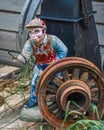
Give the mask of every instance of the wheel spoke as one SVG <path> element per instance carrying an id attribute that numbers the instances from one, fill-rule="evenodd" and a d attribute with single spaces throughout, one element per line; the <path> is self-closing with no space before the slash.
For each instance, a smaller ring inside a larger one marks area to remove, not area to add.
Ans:
<path id="1" fill-rule="evenodd" d="M 96 81 L 93 79 L 87 81 L 87 85 L 88 85 L 90 89 L 94 86 L 96 85 Z"/>
<path id="2" fill-rule="evenodd" d="M 99 100 L 99 99 L 93 97 L 92 99 L 91 97 L 91 102 L 92 102 L 96 104 L 98 104 Z"/>
<path id="3" fill-rule="evenodd" d="M 80 71 L 79 69 L 74 69 L 72 73 L 72 79 L 79 79 L 79 75 Z"/>
<path id="4" fill-rule="evenodd" d="M 49 101 L 55 102 L 56 98 L 56 95 L 54 94 L 49 95 L 51 94 L 47 95 L 46 100 L 46 102 L 51 102 Z"/>
<path id="5" fill-rule="evenodd" d="M 63 118 L 64 114 L 63 115 L 63 110 L 58 109 L 60 110 L 56 113 L 56 118 L 61 119 Z"/>
<path id="6" fill-rule="evenodd" d="M 93 93 L 99 93 L 99 89 L 97 88 L 92 88 L 91 91 Z"/>
<path id="7" fill-rule="evenodd" d="M 54 89 L 48 88 L 47 87 L 46 92 L 56 94 L 56 90 L 55 92 Z"/>
<path id="8" fill-rule="evenodd" d="M 68 71 L 63 71 L 64 82 L 65 81 L 71 80 L 71 78 L 69 76 Z"/>
<path id="9" fill-rule="evenodd" d="M 52 85 L 48 85 L 47 90 L 46 88 L 46 92 L 56 94 L 57 90 L 57 87 L 56 87 Z"/>
<path id="10" fill-rule="evenodd" d="M 81 81 L 86 82 L 88 78 L 88 74 L 90 74 L 88 72 L 84 72 L 81 76 L 80 79 Z"/>
<path id="11" fill-rule="evenodd" d="M 48 106 L 50 112 L 52 112 L 58 108 L 58 106 L 56 102 L 51 104 Z"/>
<path id="12" fill-rule="evenodd" d="M 60 87 L 63 83 L 63 81 L 57 77 L 56 76 L 53 80 L 54 83 Z"/>
<path id="13" fill-rule="evenodd" d="M 86 115 L 91 116 L 92 116 L 93 112 L 91 107 L 91 105 L 87 111 L 86 110 Z"/>

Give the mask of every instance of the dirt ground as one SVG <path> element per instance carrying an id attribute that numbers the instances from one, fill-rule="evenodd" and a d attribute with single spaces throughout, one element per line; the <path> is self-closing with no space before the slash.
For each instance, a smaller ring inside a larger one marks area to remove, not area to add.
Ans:
<path id="1" fill-rule="evenodd" d="M 20 113 L 23 107 L 24 101 L 25 103 L 27 99 L 28 101 L 29 95 L 29 81 L 25 82 L 24 88 L 22 89 L 19 87 L 24 85 L 22 80 L 22 84 L 18 76 L 21 72 L 21 69 L 16 67 L 0 65 L 0 95 L 4 98 L 2 99 L 4 100 L 0 99 L 0 130 L 41 130 L 39 129 L 46 130 L 54 130 L 54 128 L 50 126 L 47 122 L 28 122 L 20 120 Z"/>

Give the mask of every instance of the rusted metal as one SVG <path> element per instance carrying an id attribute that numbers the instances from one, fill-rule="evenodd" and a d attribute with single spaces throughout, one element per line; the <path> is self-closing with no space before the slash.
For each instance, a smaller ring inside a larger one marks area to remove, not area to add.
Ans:
<path id="1" fill-rule="evenodd" d="M 61 108 L 65 111 L 66 111 L 67 103 L 68 100 L 76 102 L 80 107 L 79 109 L 77 106 L 70 105 L 70 110 L 68 111 L 72 111 L 74 109 L 77 111 L 85 113 L 83 112 L 86 112 L 90 105 L 91 101 L 91 95 L 89 87 L 83 82 L 78 80 L 71 80 L 64 83 L 64 84 L 60 86 L 56 94 L 56 100 L 60 108 Z"/>
<path id="2" fill-rule="evenodd" d="M 45 69 L 39 80 L 37 87 L 37 94 L 39 107 L 42 114 L 45 119 L 53 126 L 57 128 L 60 128 L 64 120 L 67 103 L 72 101 L 76 103 L 78 105 L 77 106 L 71 102 L 68 110 L 69 110 L 70 113 L 73 109 L 73 111 L 77 111 L 82 113 L 89 119 L 98 119 L 97 115 L 95 112 L 93 116 L 93 112 L 91 108 L 92 104 L 96 106 L 98 110 L 99 116 L 100 117 L 102 116 L 104 107 L 104 77 L 103 75 L 95 65 L 89 61 L 82 58 L 74 57 L 67 57 L 67 58 L 57 61 Z M 81 118 L 83 118 L 82 116 L 74 113 L 73 113 L 69 115 L 68 116 L 65 122 L 64 127 L 65 128 L 72 124 L 76 121 Z"/>
<path id="3" fill-rule="evenodd" d="M 83 25 L 84 29 L 88 29 L 89 25 L 89 11 L 88 4 L 86 0 L 81 0 L 81 6 L 84 19 L 83 20 Z"/>

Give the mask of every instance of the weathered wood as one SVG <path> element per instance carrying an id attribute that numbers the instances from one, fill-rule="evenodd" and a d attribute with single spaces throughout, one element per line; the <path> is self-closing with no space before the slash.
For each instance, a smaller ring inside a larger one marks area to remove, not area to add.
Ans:
<path id="1" fill-rule="evenodd" d="M 36 125 L 39 125 L 38 123 L 34 123 L 34 122 L 26 122 L 19 119 L 18 119 L 12 122 L 9 125 L 6 126 L 0 130 L 34 130 L 34 129 L 32 129 L 32 126 L 33 128 L 35 127 Z M 35 126 L 33 127 L 33 126 Z M 38 130 L 38 129 L 37 130 Z"/>
<path id="2" fill-rule="evenodd" d="M 93 10 L 98 12 L 93 16 L 95 17 L 95 21 L 96 23 L 100 23 L 104 24 L 104 2 L 93 2 Z"/>
<path id="3" fill-rule="evenodd" d="M 24 64 L 23 64 L 19 62 L 13 62 L 13 60 L 9 54 L 7 53 L 9 52 L 4 51 L 0 51 L 0 64 L 10 65 L 19 67 L 24 68 Z"/>
<path id="4" fill-rule="evenodd" d="M 7 30 L 12 31 L 18 31 L 18 26 L 19 22 L 20 14 L 13 13 L 1 12 L 0 13 L 0 29 L 5 30 L 9 31 Z"/>
<path id="5" fill-rule="evenodd" d="M 0 116 L 0 129 L 1 129 L 10 124 L 16 120 L 19 119 L 19 115 L 22 107 L 20 105 L 19 107 L 20 103 L 18 106 L 18 107 L 14 109 L 3 112 Z"/>
<path id="6" fill-rule="evenodd" d="M 12 47 L 12 50 L 16 50 L 16 37 L 17 33 L 8 32 L 2 31 L 0 31 L 0 48 L 10 49 L 10 51 Z"/>
<path id="7" fill-rule="evenodd" d="M 93 3 L 92 1 L 93 6 L 93 10 L 98 12 L 94 15 L 94 16 L 96 24 L 96 28 L 97 30 L 99 43 L 100 45 L 104 45 L 104 1 L 103 0 L 99 1 L 96 0 L 97 1 L 96 3 L 95 0 L 94 0 L 94 1 Z M 104 49 L 100 48 L 101 56 L 102 54 L 104 51 L 103 52 Z"/>
<path id="8" fill-rule="evenodd" d="M 91 1 L 103 2 L 104 2 L 104 0 L 93 0 Z"/>
<path id="9" fill-rule="evenodd" d="M 22 8 L 25 1 L 26 0 L 0 0 L 0 10 L 4 11 L 8 11 L 19 12 L 20 13 Z"/>
<path id="10" fill-rule="evenodd" d="M 76 68 L 77 69 L 73 69 L 72 75 L 72 79 L 79 79 L 79 72 L 80 70 Z"/>
<path id="11" fill-rule="evenodd" d="M 70 78 L 68 72 L 69 71 L 63 71 L 63 75 L 64 81 L 66 81 L 70 80 Z"/>
<path id="12" fill-rule="evenodd" d="M 0 52 L 0 64 L 4 64 L 1 62 L 5 61 L 9 62 L 13 62 L 13 60 L 9 54 L 7 53 L 9 52 L 1 51 Z"/>
<path id="13" fill-rule="evenodd" d="M 26 101 L 26 100 L 29 96 L 28 94 L 25 94 L 26 99 L 25 99 L 24 101 L 23 99 L 20 94 L 13 94 L 15 95 L 10 95 L 12 96 L 8 97 L 6 102 L 9 104 L 7 106 L 6 103 L 2 106 L 0 108 L 0 129 L 2 129 L 6 126 L 10 124 L 16 120 L 19 119 L 19 115 L 22 108 L 23 108 L 23 104 L 25 100 Z"/>
<path id="14" fill-rule="evenodd" d="M 0 74 L 7 74 L 15 72 L 18 70 L 19 70 L 19 68 L 11 66 L 5 66 L 0 69 Z"/>
<path id="15" fill-rule="evenodd" d="M 0 107 L 0 118 L 1 116 L 1 112 L 3 115 L 3 111 L 8 111 L 16 107 L 19 103 L 23 102 L 24 100 L 21 93 L 19 94 L 15 94 L 10 96 L 6 99 L 5 100 L 4 104 Z M 27 99 L 29 96 L 29 94 L 24 94 L 25 98 Z M 5 91 L 4 96 L 5 97 L 7 97 L 7 93 Z M 22 104 L 23 104 L 24 103 L 22 103 Z"/>
<path id="16" fill-rule="evenodd" d="M 21 110 L 23 107 L 24 100 L 25 102 L 26 100 L 29 96 L 29 94 L 28 93 L 24 93 L 26 99 L 25 100 L 23 99 L 21 94 L 16 94 L 9 96 L 6 100 L 5 104 L 0 107 L 0 129 L 2 129 L 6 126 L 10 124 L 16 120 L 19 119 L 19 115 Z M 3 93 L 6 94 L 6 92 Z"/>
<path id="17" fill-rule="evenodd" d="M 86 82 L 88 79 L 89 73 L 88 72 L 84 72 L 81 76 L 80 79 L 81 81 Z"/>
<path id="18" fill-rule="evenodd" d="M 104 25 L 96 24 L 98 35 L 99 43 L 100 45 L 104 45 Z"/>
<path id="19" fill-rule="evenodd" d="M 64 82 L 62 80 L 56 77 L 52 80 L 56 83 L 54 84 L 58 84 L 56 85 L 61 86 L 61 84 Z"/>

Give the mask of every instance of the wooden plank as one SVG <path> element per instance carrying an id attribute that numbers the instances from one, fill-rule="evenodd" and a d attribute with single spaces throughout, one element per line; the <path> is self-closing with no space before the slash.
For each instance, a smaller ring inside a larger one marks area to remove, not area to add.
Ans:
<path id="1" fill-rule="evenodd" d="M 4 61 L 13 62 L 13 61 L 12 57 L 7 53 L 9 52 L 1 51 L 0 52 L 0 63 L 1 65 L 3 60 Z M 7 63 L 7 65 L 8 65 L 8 64 Z"/>
<path id="2" fill-rule="evenodd" d="M 104 0 L 93 0 L 91 1 L 103 2 L 104 2 Z"/>
<path id="3" fill-rule="evenodd" d="M 25 100 L 23 97 L 21 93 L 18 93 L 11 95 L 9 90 L 7 93 L 7 88 L 10 86 L 6 85 L 3 91 L 4 92 L 0 92 L 0 95 L 4 95 L 2 96 L 5 97 L 4 103 L 1 107 L 0 105 L 0 130 L 11 123 L 18 119 L 19 119 L 19 115 L 21 111 L 21 110 L 23 107 L 24 102 L 29 98 L 29 91 L 25 91 L 23 92 L 25 97 Z"/>
<path id="4" fill-rule="evenodd" d="M 4 127 L 0 130 L 36 130 L 31 128 L 32 127 L 37 124 L 38 126 L 38 123 L 33 122 L 29 122 L 23 121 L 19 119 L 18 119 L 16 120 L 15 120 L 9 124 L 6 124 L 8 125 Z M 17 116 L 17 118 L 18 118 L 18 117 Z"/>
<path id="5" fill-rule="evenodd" d="M 6 111 L 2 112 L 0 115 L 0 130 L 2 129 L 3 130 L 4 130 L 6 126 L 6 128 L 10 128 L 13 127 L 11 128 L 15 127 L 14 128 L 18 127 L 18 128 L 26 122 L 24 121 L 22 121 L 18 118 L 21 116 L 19 116 L 21 111 L 23 107 L 23 102 L 22 102 L 18 104 L 19 105 L 15 107 Z"/>
<path id="6" fill-rule="evenodd" d="M 19 12 L 20 13 L 24 4 L 25 0 L 0 0 L 0 10 L 8 11 Z"/>
<path id="7" fill-rule="evenodd" d="M 15 72 L 19 72 L 20 68 L 11 66 L 5 66 L 1 68 L 0 69 L 0 78 L 2 78 L 11 74 Z M 1 86 L 1 85 L 0 84 L 0 86 Z"/>
<path id="8" fill-rule="evenodd" d="M 23 69 L 24 65 L 22 63 L 18 62 L 13 62 L 13 58 L 12 60 L 11 56 L 9 56 L 7 52 L 1 51 L 0 52 L 0 64 L 10 65 L 20 67 L 21 68 L 22 67 Z"/>
<path id="9" fill-rule="evenodd" d="M 12 63 L 11 65 L 13 66 L 12 64 L 13 64 L 13 58 L 6 52 L 2 51 L 0 51 L 0 64 L 5 64 L 3 63 L 5 60 L 6 64 L 6 65 L 10 65 L 10 64 L 7 64 L 7 62 L 8 62 Z"/>
<path id="10" fill-rule="evenodd" d="M 24 102 L 29 98 L 29 90 L 28 92 L 29 88 L 28 90 L 23 92 L 25 96 L 25 100 L 20 93 L 11 95 L 9 92 L 6 92 L 7 87 L 9 88 L 8 84 L 3 91 L 4 92 L 0 92 L 0 95 L 4 94 L 3 95 L 5 98 L 6 96 L 4 104 L 0 107 L 0 130 L 10 130 L 8 129 L 12 130 L 10 129 L 16 130 L 20 129 L 25 128 L 32 125 L 34 123 L 27 124 L 27 122 L 23 121 L 22 121 L 19 119 L 21 110 L 22 110 Z M 12 70 L 11 69 L 13 68 L 9 67 L 11 68 L 8 68 L 8 72 L 10 72 L 10 74 Z M 6 68 L 3 68 L 5 67 L 1 68 L 1 72 Z"/>
<path id="11" fill-rule="evenodd" d="M 18 26 L 19 22 L 20 14 L 12 13 L 4 12 L 0 12 L 0 29 L 5 30 L 9 31 L 7 30 L 14 31 L 18 31 Z"/>
<path id="12" fill-rule="evenodd" d="M 17 33 L 10 32 L 0 31 L 0 48 L 8 49 L 12 50 L 16 50 L 16 37 Z"/>
<path id="13" fill-rule="evenodd" d="M 23 96 L 20 92 L 19 94 L 15 94 L 10 96 L 6 99 L 4 104 L 0 107 L 0 118 L 2 113 L 3 116 L 3 111 L 6 111 L 14 107 L 15 109 L 15 105 L 16 106 L 22 102 L 22 105 L 24 100 L 23 97 L 21 96 Z M 1 94 L 2 96 L 2 93 L 3 93 L 3 96 L 6 97 L 7 97 L 7 93 L 6 92 L 2 92 Z M 29 96 L 29 94 L 26 94 L 24 93 L 25 98 L 27 99 Z"/>
<path id="14" fill-rule="evenodd" d="M 1 74 L 8 73 L 6 74 L 12 73 L 20 69 L 17 67 L 9 66 L 5 66 L 1 68 L 0 69 L 0 74 Z"/>
<path id="15" fill-rule="evenodd" d="M 28 129 L 35 130 L 39 129 L 40 125 L 42 125 L 43 129 L 47 129 L 50 128 L 50 130 L 54 130 L 52 126 L 51 126 L 46 122 L 45 121 L 41 122 L 29 122 L 20 120 L 20 113 L 23 107 L 24 102 L 29 98 L 29 93 L 31 92 L 27 91 L 30 89 L 24 91 L 25 96 L 25 100 L 22 98 L 21 94 L 17 93 L 19 94 L 12 94 L 14 95 L 7 96 L 5 104 L 0 107 L 0 130 L 17 130 L 21 129 L 28 130 Z M 4 91 L 0 93 L 0 94 L 7 95 L 6 91 Z M 8 68 L 8 72 L 9 72 L 11 73 L 10 69 L 12 69 L 13 68 Z M 6 69 L 5 68 L 4 66 L 3 68 L 0 69 L 2 69 L 1 72 Z M 9 87 L 7 88 L 11 87 L 7 85 L 6 87 Z M 9 106 L 7 104 L 8 102 Z M 4 89 L 6 90 L 6 88 Z M 12 107 L 9 107 L 10 106 Z"/>
<path id="16" fill-rule="evenodd" d="M 13 110 L 11 112 L 9 112 L 9 109 L 8 112 L 6 111 L 5 113 L 6 113 L 6 115 L 4 115 L 5 117 L 2 116 L 0 115 L 0 130 L 3 129 L 6 126 L 18 119 L 19 119 L 19 114 L 20 114 L 21 108 L 18 108 L 17 110 Z M 8 113 L 9 112 L 9 113 Z"/>
<path id="17" fill-rule="evenodd" d="M 95 17 L 95 21 L 96 23 L 100 23 L 104 24 L 104 2 L 92 2 L 93 6 L 93 10 L 98 12 L 93 16 Z"/>
<path id="18" fill-rule="evenodd" d="M 4 126 L 2 125 L 0 129 L 1 130 L 27 130 L 23 128 L 25 128 L 25 127 L 24 123 L 25 125 L 25 121 L 20 121 L 22 120 L 18 119 L 20 117 L 16 116 L 15 118 L 11 120 L 11 123 L 10 121 L 6 124 Z"/>
<path id="19" fill-rule="evenodd" d="M 99 44 L 104 45 L 104 25 L 102 25 L 96 24 L 98 34 Z"/>
<path id="20" fill-rule="evenodd" d="M 19 116 L 20 112 L 23 107 L 23 104 L 29 96 L 29 92 L 27 91 L 28 92 L 24 92 L 25 98 L 24 100 L 22 96 L 22 95 L 18 93 L 19 94 L 15 94 L 7 97 L 7 95 L 6 91 L 5 91 L 1 92 L 5 94 L 3 95 L 6 95 L 7 98 L 5 102 L 3 103 L 5 104 L 0 107 L 0 130 L 4 127 L 8 125 L 12 122 L 13 122 L 19 118 Z M 6 88 L 4 89 L 6 90 Z"/>

